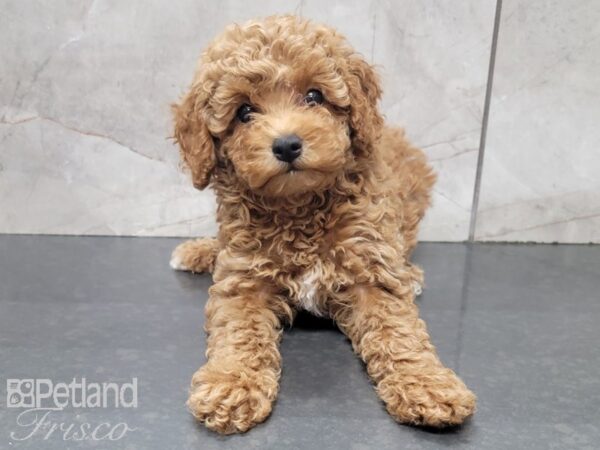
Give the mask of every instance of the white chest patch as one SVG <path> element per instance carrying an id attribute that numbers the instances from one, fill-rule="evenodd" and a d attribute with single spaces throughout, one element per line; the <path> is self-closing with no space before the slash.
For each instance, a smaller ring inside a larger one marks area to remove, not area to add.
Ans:
<path id="1" fill-rule="evenodd" d="M 314 314 L 320 316 L 324 314 L 321 312 L 317 303 L 318 297 L 318 292 L 319 280 L 321 273 L 321 268 L 317 265 L 309 271 L 305 272 L 301 277 L 299 281 L 300 288 L 298 292 L 297 297 L 300 307 Z"/>

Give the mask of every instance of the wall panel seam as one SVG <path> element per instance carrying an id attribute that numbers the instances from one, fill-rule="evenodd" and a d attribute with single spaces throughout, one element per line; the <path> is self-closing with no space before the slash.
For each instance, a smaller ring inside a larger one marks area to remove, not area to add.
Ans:
<path id="1" fill-rule="evenodd" d="M 480 192 L 487 134 L 491 99 L 495 66 L 496 54 L 500 24 L 502 7 L 502 0 L 496 0 L 496 5 L 489 63 L 483 113 L 479 147 L 474 186 L 468 240 L 471 242 L 475 241 L 475 237 L 477 217 L 480 198 Z"/>

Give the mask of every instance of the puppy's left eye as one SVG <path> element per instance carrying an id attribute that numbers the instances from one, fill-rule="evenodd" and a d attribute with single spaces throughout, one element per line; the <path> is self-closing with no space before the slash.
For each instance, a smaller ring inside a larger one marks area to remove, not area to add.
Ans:
<path id="1" fill-rule="evenodd" d="M 314 89 L 310 89 L 307 93 L 304 99 L 304 101 L 307 105 L 312 106 L 316 105 L 321 104 L 324 102 L 324 97 L 321 91 Z"/>

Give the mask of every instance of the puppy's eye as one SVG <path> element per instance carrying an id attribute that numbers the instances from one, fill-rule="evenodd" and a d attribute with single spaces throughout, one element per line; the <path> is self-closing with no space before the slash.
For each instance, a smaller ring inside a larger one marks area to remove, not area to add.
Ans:
<path id="1" fill-rule="evenodd" d="M 324 97 L 320 90 L 312 89 L 310 90 L 309 90 L 304 99 L 305 103 L 310 106 L 313 106 L 324 103 Z"/>
<path id="2" fill-rule="evenodd" d="M 239 107 L 239 108 L 236 113 L 236 115 L 237 119 L 241 122 L 246 123 L 250 121 L 252 117 L 252 113 L 255 112 L 255 108 L 248 104 L 244 104 Z"/>

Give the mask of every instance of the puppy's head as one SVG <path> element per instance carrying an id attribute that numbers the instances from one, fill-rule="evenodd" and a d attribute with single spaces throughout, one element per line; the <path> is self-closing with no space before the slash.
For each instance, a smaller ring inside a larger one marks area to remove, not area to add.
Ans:
<path id="1" fill-rule="evenodd" d="M 277 16 L 239 26 L 231 26 L 209 46 L 203 55 L 190 90 L 175 108 L 175 137 L 180 145 L 183 158 L 191 171 L 195 187 L 202 189 L 207 185 L 218 162 L 232 165 L 237 178 L 253 192 L 272 197 L 320 191 L 332 185 L 338 176 L 355 167 L 361 159 L 368 158 L 381 131 L 382 119 L 377 109 L 377 102 L 381 93 L 377 77 L 371 66 L 351 48 L 342 36 L 332 29 L 291 16 Z"/>

